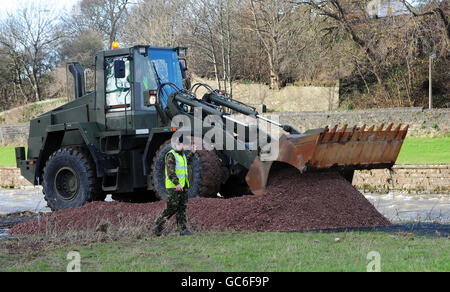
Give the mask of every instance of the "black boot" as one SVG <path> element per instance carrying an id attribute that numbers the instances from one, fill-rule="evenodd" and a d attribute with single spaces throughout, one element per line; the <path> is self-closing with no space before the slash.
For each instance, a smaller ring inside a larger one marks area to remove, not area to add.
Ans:
<path id="1" fill-rule="evenodd" d="M 154 231 L 155 236 L 159 237 L 161 236 L 163 231 L 163 227 L 155 221 L 155 226 L 156 224 Z"/>
<path id="2" fill-rule="evenodd" d="M 186 228 L 182 228 L 180 232 L 180 236 L 190 236 L 194 235 L 194 233 L 190 231 Z"/>

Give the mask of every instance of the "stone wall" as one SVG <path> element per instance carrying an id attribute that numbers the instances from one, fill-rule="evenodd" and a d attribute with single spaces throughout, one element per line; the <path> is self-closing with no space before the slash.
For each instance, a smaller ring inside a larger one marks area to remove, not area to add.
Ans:
<path id="1" fill-rule="evenodd" d="M 383 109 L 348 111 L 306 112 L 291 112 L 271 113 L 266 116 L 277 119 L 283 124 L 290 124 L 302 131 L 328 126 L 332 127 L 337 124 L 342 125 L 348 124 L 350 127 L 354 125 L 362 126 L 362 124 L 379 126 L 383 122 L 386 126 L 390 123 L 408 125 L 410 125 L 409 136 L 435 136 L 444 135 L 450 133 L 450 109 L 442 109 L 424 110 L 421 108 L 400 108 L 398 109 Z M 22 144 L 26 142 L 29 129 L 29 124 L 19 124 L 15 125 L 0 125 L 0 142 L 3 144 Z"/>
<path id="2" fill-rule="evenodd" d="M 26 124 L 4 125 L 0 125 L 0 143 L 3 144 L 16 144 L 25 142 L 27 140 L 29 129 L 29 125 L 27 122 Z"/>
<path id="3" fill-rule="evenodd" d="M 25 178 L 21 176 L 20 171 L 18 168 L 14 167 L 1 167 L 0 170 L 0 187 L 5 188 L 18 188 L 22 186 L 28 186 L 32 185 L 32 184 L 28 182 Z"/>
<path id="4" fill-rule="evenodd" d="M 303 86 L 289 85 L 279 90 L 271 90 L 268 85 L 256 83 L 239 83 L 237 82 L 233 84 L 233 96 L 245 103 L 254 105 L 265 104 L 269 111 L 284 112 L 309 111 L 325 111 L 334 110 L 339 107 L 339 86 L 338 82 L 332 86 Z M 218 88 L 216 82 L 211 80 L 197 78 L 194 79 L 194 83 L 200 82 L 205 83 L 214 88 Z M 201 88 L 196 95 L 200 98 L 207 91 Z"/>
<path id="5" fill-rule="evenodd" d="M 450 165 L 427 165 L 423 166 L 419 165 L 395 165 L 392 171 L 385 169 L 381 170 L 361 171 L 356 171 L 353 183 L 356 187 L 370 192 L 384 190 L 382 191 L 395 190 L 405 190 L 413 192 L 428 192 L 435 193 L 450 194 Z"/>
<path id="6" fill-rule="evenodd" d="M 384 122 L 386 128 L 390 123 L 394 123 L 396 126 L 401 123 L 402 125 L 410 124 L 409 136 L 433 136 L 444 135 L 450 132 L 450 109 L 442 109 L 424 110 L 421 108 L 400 108 L 398 109 L 383 109 L 347 111 L 313 112 L 280 113 L 280 121 L 284 124 L 290 124 L 303 131 L 310 129 L 318 128 L 327 126 L 332 127 L 337 124 L 342 126 L 348 124 L 350 128 L 355 125 L 360 126 L 365 124 L 368 126 L 374 125 L 377 127 Z"/>

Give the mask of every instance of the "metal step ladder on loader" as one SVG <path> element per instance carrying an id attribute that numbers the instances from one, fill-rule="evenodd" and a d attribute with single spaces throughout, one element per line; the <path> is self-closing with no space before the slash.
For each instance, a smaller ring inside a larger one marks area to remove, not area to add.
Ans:
<path id="1" fill-rule="evenodd" d="M 122 150 L 122 133 L 119 131 L 109 131 L 100 134 L 100 149 L 102 157 L 103 167 L 102 190 L 106 192 L 113 192 L 118 190 L 119 183 L 120 179 L 120 173 L 119 160 L 117 156 Z"/>

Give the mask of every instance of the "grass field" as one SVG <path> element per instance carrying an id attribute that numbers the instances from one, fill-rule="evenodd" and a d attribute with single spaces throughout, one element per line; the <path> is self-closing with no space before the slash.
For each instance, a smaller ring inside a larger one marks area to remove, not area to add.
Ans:
<path id="1" fill-rule="evenodd" d="M 407 138 L 404 143 L 401 151 L 397 160 L 397 164 L 450 164 L 450 137 L 422 138 Z"/>
<path id="2" fill-rule="evenodd" d="M 2 146 L 4 147 L 0 147 L 0 166 L 14 166 L 16 165 L 15 152 L 15 146 Z"/>
<path id="3" fill-rule="evenodd" d="M 206 233 L 187 238 L 172 236 L 161 238 L 148 238 L 136 241 L 109 243 L 98 243 L 86 246 L 73 245 L 68 247 L 52 249 L 32 255 L 28 253 L 18 254 L 10 254 L 6 252 L 0 252 L 0 271 L 65 271 L 69 262 L 66 255 L 71 251 L 78 251 L 81 257 L 81 271 L 222 271 L 226 272 L 245 271 L 352 271 L 366 272 L 368 263 L 374 258 L 368 258 L 368 254 L 374 251 L 380 254 L 380 271 L 450 271 L 450 240 L 445 238 L 406 237 L 389 235 L 384 233 L 356 233 L 323 234 L 315 233 Z M 338 243 L 335 238 L 341 238 Z"/>
<path id="4" fill-rule="evenodd" d="M 397 161 L 397 164 L 450 164 L 450 137 L 422 138 L 414 138 L 407 138 L 405 141 Z M 14 146 L 5 146 L 0 148 L 0 166 L 15 166 L 15 153 Z"/>

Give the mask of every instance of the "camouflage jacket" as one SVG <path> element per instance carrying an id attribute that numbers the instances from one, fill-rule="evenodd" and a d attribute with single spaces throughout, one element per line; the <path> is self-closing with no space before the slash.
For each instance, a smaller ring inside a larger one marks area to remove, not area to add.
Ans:
<path id="1" fill-rule="evenodd" d="M 167 161 L 166 166 L 169 179 L 176 185 L 180 184 L 179 183 L 178 176 L 177 178 L 176 171 L 176 160 L 173 154 L 171 153 L 169 153 L 167 157 Z M 190 152 L 187 156 L 186 154 L 187 164 L 190 165 L 196 153 L 192 152 Z"/>

